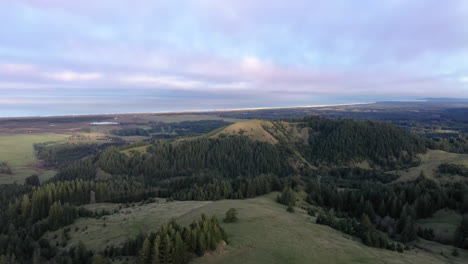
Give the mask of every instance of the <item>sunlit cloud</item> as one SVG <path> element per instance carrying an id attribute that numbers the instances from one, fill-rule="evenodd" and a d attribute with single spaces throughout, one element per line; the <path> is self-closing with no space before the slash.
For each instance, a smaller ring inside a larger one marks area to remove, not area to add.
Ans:
<path id="1" fill-rule="evenodd" d="M 185 89 L 197 87 L 202 86 L 202 83 L 197 81 L 191 80 L 185 80 L 177 77 L 171 76 L 153 76 L 137 75 L 132 76 L 127 76 L 122 78 L 121 81 L 131 84 L 144 84 L 154 86 L 168 86 L 178 88 L 185 88 Z"/>
<path id="2" fill-rule="evenodd" d="M 224 103 L 232 105 L 245 102 L 274 105 L 280 103 L 301 104 L 316 96 L 351 96 L 355 98 L 428 97 L 468 97 L 468 2 L 427 0 L 401 1 L 344 0 L 322 1 L 299 0 L 285 1 L 258 0 L 254 1 L 177 0 L 149 1 L 112 0 L 92 1 L 28 0 L 0 1 L 0 46 L 0 94 L 3 100 L 16 94 L 24 94 L 27 89 L 40 93 L 52 95 L 58 91 L 74 91 L 73 95 L 93 95 L 97 89 L 102 93 L 150 94 L 175 98 L 207 98 L 203 103 L 218 107 Z M 181 105 L 187 104 L 187 108 L 200 107 L 193 102 L 179 101 Z"/>
<path id="3" fill-rule="evenodd" d="M 103 76 L 99 73 L 81 73 L 66 71 L 67 72 L 63 72 L 46 74 L 45 77 L 53 80 L 66 81 L 86 81 L 97 80 L 101 78 Z"/>

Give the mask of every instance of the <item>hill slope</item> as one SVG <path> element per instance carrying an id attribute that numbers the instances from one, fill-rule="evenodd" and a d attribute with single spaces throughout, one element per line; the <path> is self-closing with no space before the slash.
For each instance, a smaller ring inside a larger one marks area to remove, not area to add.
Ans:
<path id="1" fill-rule="evenodd" d="M 314 219 L 299 211 L 295 214 L 285 213 L 285 207 L 274 202 L 275 193 L 266 196 L 245 200 L 225 200 L 213 203 L 199 208 L 180 218 L 183 222 L 201 213 L 210 214 L 215 213 L 221 217 L 227 209 L 232 207 L 238 209 L 240 221 L 234 224 L 224 224 L 223 226 L 231 238 L 231 244 L 223 251 L 198 259 L 193 263 L 225 263 L 229 264 L 268 263 L 375 263 L 463 263 L 468 256 L 468 252 L 463 251 L 458 258 L 440 256 L 440 251 L 444 252 L 446 256 L 450 256 L 451 247 L 422 241 L 420 246 L 426 250 L 415 249 L 401 253 L 368 247 L 351 237 L 325 226 L 315 224 Z"/>
<path id="2" fill-rule="evenodd" d="M 224 135 L 244 135 L 255 141 L 261 141 L 283 146 L 295 154 L 295 158 L 300 161 L 305 159 L 308 163 L 315 164 L 343 165 L 354 162 L 369 161 L 373 164 L 386 168 L 395 168 L 406 167 L 418 160 L 416 154 L 425 152 L 426 148 L 423 139 L 391 124 L 379 122 L 344 120 L 335 120 L 316 117 L 308 117 L 301 119 L 287 121 L 274 121 L 252 120 L 231 125 L 214 135 L 215 138 Z"/>
<path id="3" fill-rule="evenodd" d="M 240 122 L 230 125 L 211 137 L 216 138 L 222 135 L 240 135 L 247 136 L 253 140 L 257 141 L 268 142 L 274 144 L 278 143 L 278 140 L 273 133 L 272 135 L 268 130 L 268 128 L 273 127 L 274 123 L 270 121 L 262 120 L 248 120 L 250 121 Z"/>
<path id="4" fill-rule="evenodd" d="M 81 240 L 89 247 L 101 249 L 108 245 L 119 243 L 128 237 L 136 236 L 141 231 L 145 232 L 154 229 L 171 217 L 175 217 L 180 224 L 185 225 L 189 224 L 203 213 L 207 215 L 217 215 L 221 220 L 228 208 L 236 208 L 239 213 L 239 222 L 230 224 L 222 224 L 231 239 L 229 245 L 211 254 L 207 253 L 204 257 L 195 260 L 194 263 L 260 263 L 396 263 L 462 263 L 468 256 L 468 252 L 460 249 L 460 256 L 456 258 L 449 255 L 452 247 L 425 241 L 418 242 L 417 246 L 425 249 L 414 249 L 401 253 L 368 247 L 356 239 L 325 226 L 315 224 L 314 219 L 300 210 L 294 214 L 287 213 L 284 206 L 275 202 L 276 192 L 268 195 L 246 200 L 224 200 L 212 202 L 208 201 L 174 202 L 145 205 L 121 209 L 120 212 L 106 217 L 106 220 L 89 218 L 81 219 L 74 224 L 70 233 L 71 239 L 68 246 L 75 245 Z M 119 206 L 115 204 L 97 204 L 91 206 L 98 210 L 105 208 L 111 210 Z M 60 240 L 62 229 L 46 235 L 50 238 L 57 236 Z M 445 256 L 441 256 L 439 252 L 444 252 Z"/>
<path id="5" fill-rule="evenodd" d="M 301 127 L 295 122 L 276 121 L 258 120 L 251 120 L 243 122 L 239 122 L 231 125 L 216 133 L 213 137 L 218 137 L 221 135 L 241 135 L 246 136 L 253 140 L 258 141 L 266 142 L 274 144 L 280 143 L 287 144 L 308 144 L 310 128 L 305 127 Z"/>

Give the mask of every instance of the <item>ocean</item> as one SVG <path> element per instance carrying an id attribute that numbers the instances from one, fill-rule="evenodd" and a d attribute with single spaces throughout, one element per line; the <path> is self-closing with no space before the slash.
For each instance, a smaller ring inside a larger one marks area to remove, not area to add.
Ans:
<path id="1" fill-rule="evenodd" d="M 39 91 L 8 91 L 0 90 L 0 117 L 54 116 L 69 115 L 111 114 L 126 113 L 145 113 L 189 111 L 219 110 L 251 108 L 287 107 L 365 103 L 383 100 L 396 100 L 409 98 L 394 98 L 371 96 L 299 96 L 258 96 L 233 94 L 227 95 L 223 94 L 183 92 L 171 93 L 161 93 L 138 91 L 124 91 L 116 90 L 112 92 L 108 90 L 102 91 L 49 92 Z"/>

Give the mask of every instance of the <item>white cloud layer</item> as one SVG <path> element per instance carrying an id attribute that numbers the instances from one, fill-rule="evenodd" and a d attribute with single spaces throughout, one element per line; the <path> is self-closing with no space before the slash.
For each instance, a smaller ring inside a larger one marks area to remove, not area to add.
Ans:
<path id="1" fill-rule="evenodd" d="M 295 99 L 305 95 L 406 96 L 442 96 L 467 97 L 468 93 L 468 5 L 466 1 L 417 0 L 413 1 L 348 1 L 344 0 L 326 1 L 295 0 L 289 1 L 264 0 L 248 1 L 224 0 L 155 1 L 133 0 L 71 1 L 49 0 L 0 0 L 0 89 L 17 89 L 19 94 L 26 89 L 73 89 L 85 94 L 94 89 L 159 91 L 165 94 L 198 93 L 204 96 L 226 96 L 226 101 L 234 95 Z"/>

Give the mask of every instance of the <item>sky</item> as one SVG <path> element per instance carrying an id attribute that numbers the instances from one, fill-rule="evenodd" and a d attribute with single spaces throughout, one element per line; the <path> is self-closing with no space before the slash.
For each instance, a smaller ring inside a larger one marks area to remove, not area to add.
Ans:
<path id="1" fill-rule="evenodd" d="M 125 112 L 144 112 L 311 105 L 443 97 L 468 98 L 468 1 L 460 0 L 352 0 L 221 0 L 82 0 L 78 1 L 50 0 L 0 0 L 0 116 L 14 116 Z"/>

